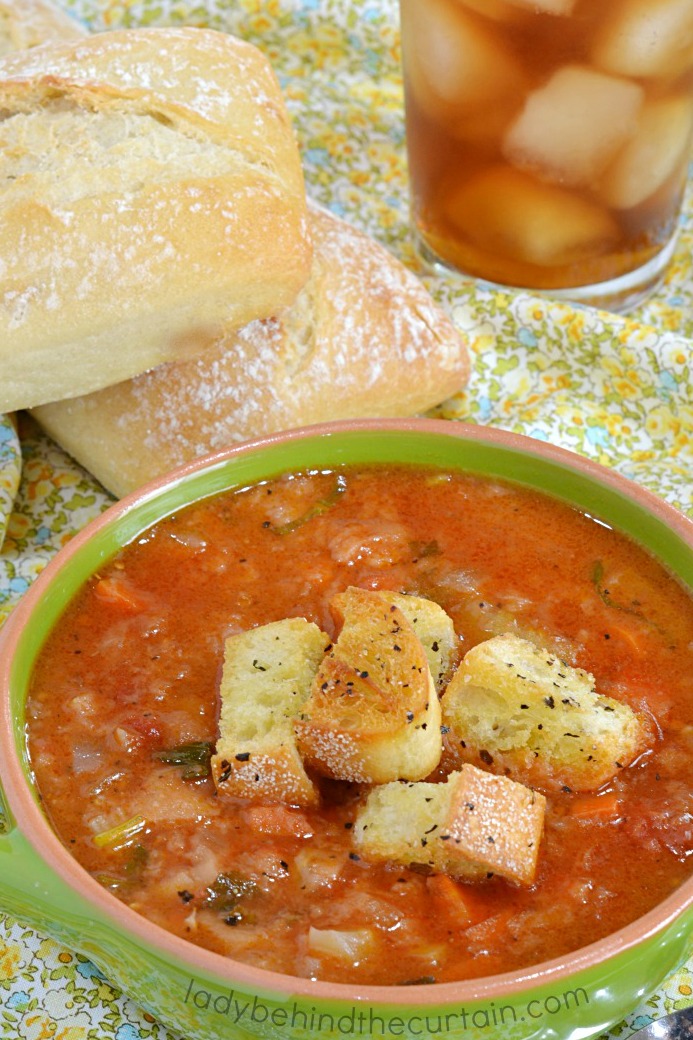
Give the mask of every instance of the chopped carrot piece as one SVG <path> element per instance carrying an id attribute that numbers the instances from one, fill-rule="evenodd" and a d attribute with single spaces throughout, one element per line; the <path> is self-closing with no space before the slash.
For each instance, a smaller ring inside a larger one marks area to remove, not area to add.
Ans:
<path id="1" fill-rule="evenodd" d="M 430 895 L 439 905 L 443 911 L 457 921 L 461 927 L 467 927 L 477 923 L 487 917 L 489 912 L 469 885 L 457 882 L 444 874 L 430 875 L 426 880 L 426 887 Z"/>
<path id="2" fill-rule="evenodd" d="M 620 810 L 620 801 L 616 792 L 608 792 L 603 794 L 579 797 L 572 802 L 570 809 L 570 815 L 580 818 L 591 818 L 597 816 L 617 816 Z"/>
<path id="3" fill-rule="evenodd" d="M 249 808 L 243 812 L 244 821 L 253 830 L 267 834 L 306 838 L 311 836 L 314 830 L 305 814 L 299 811 L 286 808 L 282 806 L 257 806 Z"/>
<path id="4" fill-rule="evenodd" d="M 102 578 L 97 583 L 94 589 L 95 596 L 103 602 L 128 612 L 137 613 L 143 610 L 147 605 L 145 599 L 134 589 L 123 580 L 115 578 Z"/>
<path id="5" fill-rule="evenodd" d="M 637 623 L 631 624 L 625 622 L 622 624 L 615 624 L 610 620 L 608 626 L 608 633 L 611 638 L 616 637 L 622 640 L 628 647 L 632 651 L 638 654 L 643 653 L 646 634 L 642 625 Z"/>

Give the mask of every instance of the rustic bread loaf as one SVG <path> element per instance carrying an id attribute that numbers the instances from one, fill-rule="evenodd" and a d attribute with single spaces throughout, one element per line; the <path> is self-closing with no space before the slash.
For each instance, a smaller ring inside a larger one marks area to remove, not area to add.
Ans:
<path id="1" fill-rule="evenodd" d="M 0 2 L 0 57 L 12 51 L 28 49 L 50 41 L 65 40 L 85 36 L 87 31 L 78 22 L 47 0 L 14 0 L 14 2 Z"/>
<path id="2" fill-rule="evenodd" d="M 293 305 L 266 321 L 254 321 L 238 332 L 229 331 L 200 357 L 172 362 L 135 379 L 85 397 L 44 406 L 33 413 L 46 430 L 115 495 L 121 495 L 188 460 L 255 436 L 328 419 L 412 415 L 439 403 L 466 383 L 470 369 L 466 344 L 444 311 L 432 299 L 420 281 L 384 248 L 346 222 L 314 206 L 309 207 L 314 256 L 311 277 Z"/>
<path id="3" fill-rule="evenodd" d="M 98 34 L 6 55 L 0 62 L 0 183 L 0 412 L 90 392 L 139 373 L 159 363 L 197 353 L 219 336 L 222 327 L 240 326 L 290 303 L 306 280 L 311 262 L 301 162 L 279 87 L 265 56 L 256 48 L 223 33 L 196 28 L 123 30 Z"/>

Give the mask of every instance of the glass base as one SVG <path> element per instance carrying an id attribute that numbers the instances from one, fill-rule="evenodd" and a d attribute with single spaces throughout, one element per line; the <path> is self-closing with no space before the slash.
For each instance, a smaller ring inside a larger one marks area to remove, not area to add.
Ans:
<path id="1" fill-rule="evenodd" d="M 417 230 L 414 234 L 416 252 L 422 262 L 431 273 L 442 275 L 455 275 L 480 287 L 495 290 L 510 290 L 593 307 L 617 313 L 623 313 L 633 309 L 653 294 L 663 281 L 677 244 L 678 234 L 677 229 L 667 243 L 649 262 L 635 270 L 610 280 L 592 285 L 550 289 L 537 289 L 530 286 L 516 286 L 489 281 L 456 269 L 433 251 Z"/>

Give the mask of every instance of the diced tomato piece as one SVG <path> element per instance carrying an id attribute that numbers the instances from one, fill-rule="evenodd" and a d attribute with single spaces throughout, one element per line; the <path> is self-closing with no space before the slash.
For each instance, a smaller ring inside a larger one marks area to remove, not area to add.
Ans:
<path id="1" fill-rule="evenodd" d="M 161 723 L 154 714 L 133 714 L 123 719 L 121 725 L 129 731 L 133 731 L 143 738 L 142 743 L 145 743 L 152 747 L 157 747 L 161 745 L 163 736 Z"/>

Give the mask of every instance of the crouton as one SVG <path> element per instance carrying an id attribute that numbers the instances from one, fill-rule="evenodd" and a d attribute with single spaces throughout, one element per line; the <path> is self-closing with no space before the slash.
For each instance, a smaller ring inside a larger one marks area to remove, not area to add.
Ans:
<path id="1" fill-rule="evenodd" d="M 294 724 L 300 752 L 313 769 L 327 776 L 352 782 L 381 783 L 397 779 L 423 779 L 438 765 L 442 750 L 439 702 L 424 648 L 407 618 L 396 604 L 386 602 L 375 592 L 351 587 L 334 598 L 331 605 L 341 632 L 321 663 L 309 697 Z"/>
<path id="2" fill-rule="evenodd" d="M 389 783 L 373 789 L 357 815 L 353 830 L 354 845 L 364 857 L 371 861 L 423 866 L 461 880 L 479 881 L 494 873 L 522 885 L 531 885 L 535 875 L 546 802 L 544 796 L 510 779 L 493 775 L 467 763 L 450 774 L 445 782 Z"/>
<path id="3" fill-rule="evenodd" d="M 422 597 L 383 590 L 379 590 L 377 594 L 388 603 L 395 603 L 412 625 L 425 650 L 436 688 L 440 692 L 445 685 L 456 662 L 458 643 L 452 620 L 439 604 Z"/>
<path id="4" fill-rule="evenodd" d="M 587 791 L 599 788 L 645 749 L 651 734 L 646 720 L 625 704 L 596 692 L 594 676 L 581 669 L 571 667 L 554 655 L 515 635 L 503 635 L 484 641 L 468 651 L 446 689 L 442 702 L 446 763 L 454 768 L 464 761 L 482 764 L 491 771 L 504 774 L 542 788 Z"/>
<path id="5" fill-rule="evenodd" d="M 308 697 L 312 681 L 330 639 L 314 624 L 302 618 L 289 618 L 231 636 L 226 641 L 220 692 L 221 707 L 216 751 L 211 760 L 213 778 L 219 795 L 306 806 L 318 803 L 318 790 L 307 774 L 296 746 L 292 718 Z"/>

